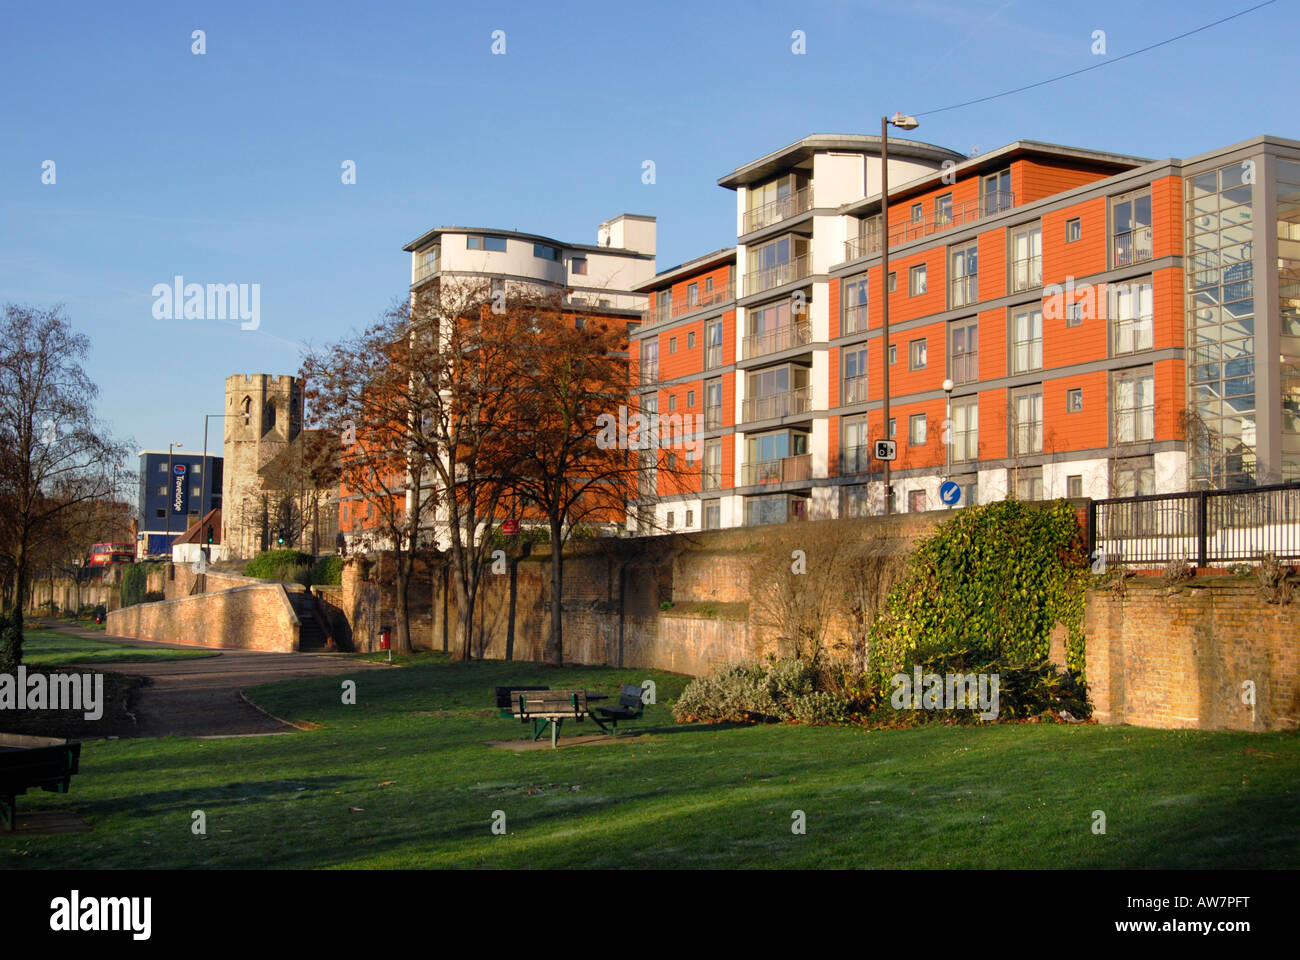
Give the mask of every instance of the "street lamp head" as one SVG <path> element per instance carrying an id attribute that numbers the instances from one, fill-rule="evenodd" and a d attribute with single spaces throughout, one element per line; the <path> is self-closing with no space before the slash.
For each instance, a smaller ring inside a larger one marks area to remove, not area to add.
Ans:
<path id="1" fill-rule="evenodd" d="M 896 112 L 893 116 L 888 119 L 889 124 L 900 129 L 909 130 L 919 127 L 919 121 L 914 117 Z"/>
<path id="2" fill-rule="evenodd" d="M 945 379 L 942 384 L 942 388 L 944 391 L 949 393 L 953 390 L 954 384 L 953 380 L 949 379 Z"/>

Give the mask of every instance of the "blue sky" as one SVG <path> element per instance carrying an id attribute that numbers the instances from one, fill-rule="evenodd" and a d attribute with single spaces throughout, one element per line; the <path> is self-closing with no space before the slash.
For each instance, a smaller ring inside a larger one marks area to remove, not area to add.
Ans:
<path id="1" fill-rule="evenodd" d="M 625 211 L 658 217 L 660 269 L 734 242 L 734 195 L 714 182 L 731 169 L 810 133 L 875 133 L 882 113 L 921 113 L 1093 65 L 1236 12 L 1257 2 L 1104 2 L 1077 6 L 1009 0 L 902 4 L 816 3 L 360 3 L 321 0 L 309 3 L 130 3 L 5 4 L 0 17 L 0 300 L 65 306 L 75 326 L 93 340 L 87 369 L 102 388 L 100 414 L 138 447 L 202 446 L 203 414 L 221 412 L 227 374 L 297 372 L 303 341 L 327 342 L 372 319 L 405 288 L 410 264 L 401 246 L 434 226 L 460 224 L 522 230 L 593 243 L 598 222 Z M 1300 138 L 1293 69 L 1298 17 L 1292 0 L 1283 0 L 1210 30 L 1075 78 L 979 105 L 925 116 L 912 137 L 967 152 L 1032 138 L 1157 158 L 1187 156 L 1264 133 Z M 189 282 L 261 284 L 261 328 L 243 331 L 237 322 L 154 319 L 152 288 L 178 274 Z M 506 55 L 491 54 L 492 31 L 505 30 Z M 340 183 L 345 160 L 356 162 L 357 184 Z M 206 31 L 206 54 L 190 52 L 195 29 Z M 794 30 L 805 31 L 806 55 L 791 53 Z M 1091 53 L 1095 30 L 1105 31 L 1106 56 Z M 640 180 L 645 159 L 656 162 L 656 184 Z M 54 185 L 40 182 L 45 160 L 56 163 Z"/>

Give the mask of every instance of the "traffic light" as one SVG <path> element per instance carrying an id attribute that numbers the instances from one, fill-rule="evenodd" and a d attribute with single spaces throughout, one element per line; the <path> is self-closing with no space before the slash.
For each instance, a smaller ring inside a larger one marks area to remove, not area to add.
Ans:
<path id="1" fill-rule="evenodd" d="M 214 530 L 213 525 L 209 524 L 206 529 L 206 542 L 211 545 L 214 541 Z"/>
<path id="2" fill-rule="evenodd" d="M 277 545 L 283 546 L 284 542 L 285 542 L 283 536 L 278 536 L 277 539 Z"/>

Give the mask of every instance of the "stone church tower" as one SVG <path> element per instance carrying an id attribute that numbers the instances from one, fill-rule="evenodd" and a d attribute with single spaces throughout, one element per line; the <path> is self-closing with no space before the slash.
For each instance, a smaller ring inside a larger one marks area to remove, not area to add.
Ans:
<path id="1" fill-rule="evenodd" d="M 288 375 L 244 374 L 228 377 L 225 382 L 225 413 L 224 428 L 222 510 L 223 543 L 230 546 L 232 556 L 250 558 L 270 545 L 271 508 L 259 471 L 301 433 L 303 418 L 303 386 L 299 379 Z"/>

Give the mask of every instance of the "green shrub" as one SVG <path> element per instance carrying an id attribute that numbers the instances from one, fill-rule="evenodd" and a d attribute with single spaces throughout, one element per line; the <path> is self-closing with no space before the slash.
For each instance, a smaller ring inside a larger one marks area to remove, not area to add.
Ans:
<path id="1" fill-rule="evenodd" d="M 143 594 L 142 602 L 149 603 L 162 601 L 166 599 L 164 591 L 148 591 Z"/>
<path id="2" fill-rule="evenodd" d="M 306 567 L 309 575 L 316 558 L 312 554 L 290 549 L 264 551 L 251 560 L 244 569 L 245 576 L 269 580 L 303 582 L 294 576 L 295 568 Z"/>
<path id="3" fill-rule="evenodd" d="M 149 565 L 143 564 L 131 564 L 124 570 L 121 583 L 121 603 L 124 608 L 142 602 L 146 588 Z"/>
<path id="4" fill-rule="evenodd" d="M 22 661 L 23 631 L 19 628 L 18 615 L 10 616 L 0 612 L 0 672 L 10 672 L 17 669 Z"/>
<path id="5" fill-rule="evenodd" d="M 1059 621 L 1067 627 L 1066 665 L 1081 678 L 1084 668 L 1083 609 L 1088 570 L 1086 547 L 1072 506 L 1061 499 L 1045 506 L 1009 500 L 963 509 L 917 545 L 902 581 L 892 588 L 870 633 L 872 686 L 883 689 L 892 675 L 930 656 L 961 654 L 976 663 L 1038 664 L 1047 659 L 1051 629 Z"/>
<path id="6" fill-rule="evenodd" d="M 341 585 L 342 563 L 342 558 L 336 555 L 331 555 L 320 558 L 311 569 L 310 584 L 323 585 Z"/>
<path id="7" fill-rule="evenodd" d="M 794 720 L 810 723 L 835 723 L 847 720 L 854 704 L 843 695 L 815 689 L 819 681 L 819 673 L 807 661 L 769 659 L 765 664 L 741 663 L 724 665 L 690 682 L 674 705 L 674 717 L 680 721 L 768 722 Z"/>

